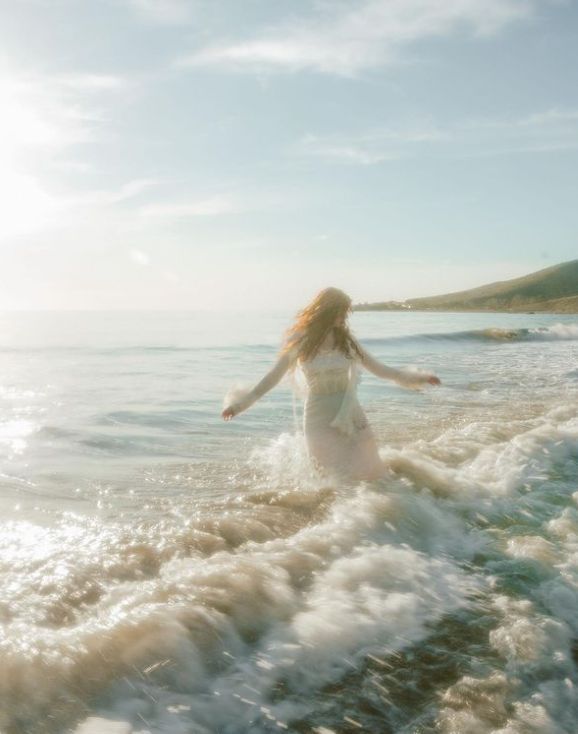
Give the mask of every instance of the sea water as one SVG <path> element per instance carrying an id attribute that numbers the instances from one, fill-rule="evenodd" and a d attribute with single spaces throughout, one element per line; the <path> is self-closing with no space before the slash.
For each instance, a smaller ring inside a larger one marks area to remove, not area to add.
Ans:
<path id="1" fill-rule="evenodd" d="M 296 732 L 357 732 L 514 734 L 576 732 L 578 703 L 578 317 L 534 314 L 354 313 L 351 326 L 365 347 L 385 364 L 432 369 L 444 384 L 415 394 L 366 373 L 358 390 L 390 474 L 378 482 L 342 485 L 320 481 L 310 470 L 300 429 L 300 411 L 288 380 L 228 424 L 220 418 L 223 396 L 235 381 L 253 385 L 271 366 L 292 313 L 4 313 L 0 318 L 0 730 L 5 734 L 61 734 L 91 714 L 128 723 L 134 732 L 177 734 Z"/>

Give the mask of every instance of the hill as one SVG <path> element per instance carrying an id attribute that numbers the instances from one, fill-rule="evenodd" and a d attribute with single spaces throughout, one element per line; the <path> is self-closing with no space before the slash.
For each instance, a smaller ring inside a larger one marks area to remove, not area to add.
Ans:
<path id="1" fill-rule="evenodd" d="M 438 296 L 408 299 L 402 302 L 390 302 L 358 304 L 353 310 L 410 310 L 463 311 L 503 311 L 520 312 L 535 311 L 559 313 L 578 313 L 578 259 L 550 267 L 519 278 L 497 282 L 471 289 Z"/>

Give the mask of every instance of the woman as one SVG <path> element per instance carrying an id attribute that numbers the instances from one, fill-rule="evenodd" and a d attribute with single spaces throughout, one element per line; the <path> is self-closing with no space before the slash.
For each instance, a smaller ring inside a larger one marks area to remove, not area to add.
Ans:
<path id="1" fill-rule="evenodd" d="M 277 384 L 288 370 L 293 370 L 298 366 L 302 369 L 307 385 L 304 413 L 304 431 L 310 458 L 319 470 L 357 480 L 373 480 L 384 474 L 385 467 L 379 456 L 375 438 L 356 396 L 358 364 L 378 377 L 391 380 L 405 387 L 416 389 L 426 384 L 439 385 L 440 381 L 435 375 L 393 369 L 382 364 L 369 354 L 351 334 L 347 322 L 352 305 L 351 300 L 341 289 L 327 288 L 319 293 L 309 305 L 298 314 L 295 324 L 288 330 L 285 343 L 275 365 L 253 389 L 235 397 L 222 411 L 222 418 L 229 420 L 249 407 Z"/>

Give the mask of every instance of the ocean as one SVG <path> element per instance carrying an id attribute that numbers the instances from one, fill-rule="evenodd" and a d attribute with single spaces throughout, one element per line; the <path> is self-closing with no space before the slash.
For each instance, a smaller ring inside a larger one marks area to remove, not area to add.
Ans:
<path id="1" fill-rule="evenodd" d="M 264 734 L 269 732 L 411 734 L 556 734 L 578 731 L 578 317 L 570 315 L 469 313 L 353 313 L 351 327 L 365 347 L 385 364 L 430 369 L 442 379 L 442 386 L 414 393 L 365 373 L 358 392 L 391 473 L 377 482 L 327 484 L 311 474 L 300 429 L 301 405 L 286 381 L 229 424 L 220 418 L 224 393 L 235 383 L 255 384 L 271 365 L 292 313 L 51 312 L 0 314 L 0 626 L 0 731 L 4 734 L 63 734 L 91 715 L 125 723 L 134 734 Z"/>

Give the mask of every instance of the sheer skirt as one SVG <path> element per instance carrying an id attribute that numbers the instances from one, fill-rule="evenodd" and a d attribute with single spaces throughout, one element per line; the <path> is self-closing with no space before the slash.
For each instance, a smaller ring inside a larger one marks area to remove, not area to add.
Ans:
<path id="1" fill-rule="evenodd" d="M 306 397 L 304 408 L 304 431 L 310 460 L 322 474 L 334 475 L 353 480 L 371 480 L 383 475 L 385 468 L 379 456 L 374 435 L 363 410 L 355 397 L 352 409 L 352 418 L 355 429 L 351 436 L 330 425 L 341 407 L 344 397 L 344 390 L 327 394 L 311 392 Z"/>

